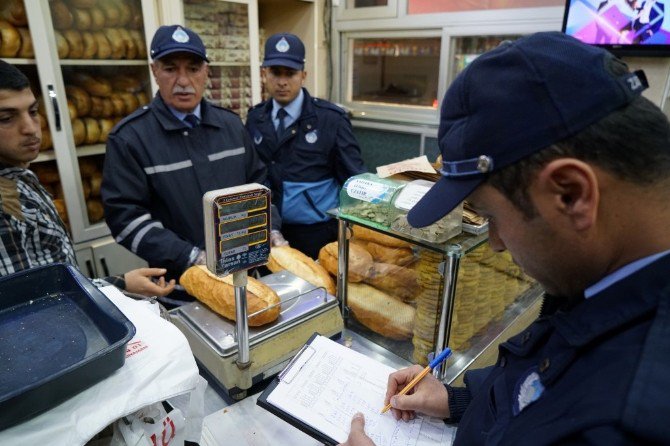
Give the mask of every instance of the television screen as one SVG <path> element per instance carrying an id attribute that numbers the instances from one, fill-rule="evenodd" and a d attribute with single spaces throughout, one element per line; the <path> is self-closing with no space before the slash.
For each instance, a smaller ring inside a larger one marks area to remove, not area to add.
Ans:
<path id="1" fill-rule="evenodd" d="M 666 21 L 666 1 L 670 9 L 670 0 L 567 0 L 562 31 L 586 43 L 604 47 L 609 49 L 617 55 L 670 55 L 670 16 Z"/>

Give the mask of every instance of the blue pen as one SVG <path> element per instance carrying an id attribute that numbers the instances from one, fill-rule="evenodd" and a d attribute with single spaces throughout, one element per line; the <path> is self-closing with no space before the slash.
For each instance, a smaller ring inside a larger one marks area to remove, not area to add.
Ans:
<path id="1" fill-rule="evenodd" d="M 422 379 L 436 367 L 444 361 L 450 356 L 452 352 L 450 348 L 445 348 L 437 357 L 430 362 L 428 366 L 427 366 L 396 395 L 404 395 L 408 392 Z M 386 412 L 391 408 L 391 404 L 389 402 L 381 411 L 382 414 Z"/>

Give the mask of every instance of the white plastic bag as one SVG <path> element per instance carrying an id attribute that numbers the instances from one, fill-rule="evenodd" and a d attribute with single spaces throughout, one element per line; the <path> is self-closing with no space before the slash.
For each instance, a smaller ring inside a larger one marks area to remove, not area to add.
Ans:
<path id="1" fill-rule="evenodd" d="M 180 410 L 175 408 L 168 413 L 160 402 L 146 407 L 115 422 L 113 426 L 113 435 L 110 446 L 183 446 L 185 439 L 186 425 L 185 420 Z"/>

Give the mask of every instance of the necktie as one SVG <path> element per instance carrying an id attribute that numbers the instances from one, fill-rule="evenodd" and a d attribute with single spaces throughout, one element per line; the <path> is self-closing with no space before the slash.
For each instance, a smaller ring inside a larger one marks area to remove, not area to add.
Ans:
<path id="1" fill-rule="evenodd" d="M 191 128 L 197 127 L 199 125 L 199 121 L 196 115 L 192 114 L 189 114 L 185 116 L 183 120 L 190 125 Z"/>
<path id="2" fill-rule="evenodd" d="M 278 140 L 282 138 L 284 134 L 286 129 L 285 126 L 285 119 L 288 114 L 284 108 L 280 108 L 277 112 L 277 118 L 279 122 L 278 125 L 277 130 L 277 134 Z"/>

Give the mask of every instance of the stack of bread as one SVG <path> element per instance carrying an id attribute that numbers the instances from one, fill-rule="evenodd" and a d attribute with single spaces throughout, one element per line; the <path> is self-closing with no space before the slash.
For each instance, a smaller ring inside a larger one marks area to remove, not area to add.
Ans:
<path id="1" fill-rule="evenodd" d="M 104 143 L 107 139 L 109 133 L 118 121 L 141 106 L 149 102 L 149 98 L 144 89 L 146 85 L 138 78 L 127 74 L 117 75 L 112 78 L 80 72 L 75 72 L 68 76 L 66 90 L 69 111 L 72 124 L 74 142 L 76 146 Z"/>
<path id="2" fill-rule="evenodd" d="M 330 276 L 324 267 L 319 264 L 311 258 L 300 251 L 289 246 L 279 246 L 271 248 L 271 253 L 268 260 L 267 268 L 274 273 L 286 270 L 292 273 L 296 276 L 318 287 L 322 288 L 328 293 L 332 295 L 336 294 L 335 282 Z"/>
<path id="3" fill-rule="evenodd" d="M 28 22 L 23 0 L 3 0 L 0 4 L 0 57 L 7 58 L 34 58 L 34 50 L 28 26 Z"/>
<path id="4" fill-rule="evenodd" d="M 402 340 L 411 339 L 415 312 L 413 304 L 420 289 L 416 273 L 411 266 L 415 259 L 410 244 L 397 239 L 356 225 L 349 245 L 348 282 L 348 305 L 353 315 L 362 325 L 379 334 L 392 339 Z M 333 275 L 337 275 L 338 265 L 338 243 L 334 242 L 322 247 L 319 256 L 319 262 Z"/>
<path id="5" fill-rule="evenodd" d="M 146 59 L 147 53 L 143 29 L 143 20 L 140 2 L 128 0 L 53 0 L 49 2 L 53 25 L 55 29 L 56 42 L 59 58 L 64 59 Z"/>
<path id="6" fill-rule="evenodd" d="M 104 212 L 100 194 L 100 189 L 102 178 L 102 157 L 87 157 L 79 159 L 79 167 L 81 175 L 82 186 L 84 197 L 86 201 L 88 219 L 90 223 L 94 223 L 102 221 L 104 217 Z M 60 180 L 56 164 L 52 161 L 35 163 L 30 166 L 31 170 L 39 177 L 40 182 L 47 191 L 52 196 L 58 212 L 64 223 L 69 224 L 68 217 L 65 206 L 65 195 Z"/>

